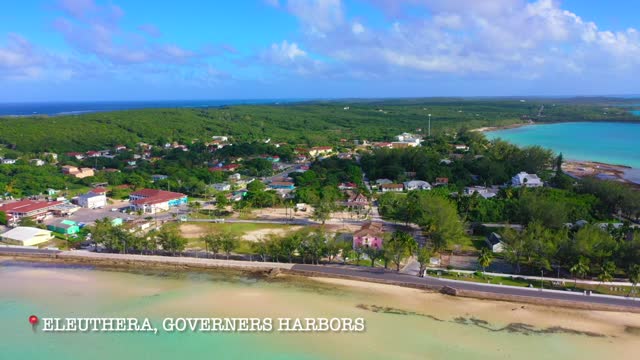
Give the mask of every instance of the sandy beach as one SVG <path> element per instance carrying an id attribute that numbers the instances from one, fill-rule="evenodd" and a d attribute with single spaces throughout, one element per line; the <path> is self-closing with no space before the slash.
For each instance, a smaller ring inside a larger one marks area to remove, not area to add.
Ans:
<path id="1" fill-rule="evenodd" d="M 632 313 L 585 310 L 578 310 L 546 306 L 515 303 L 511 302 L 455 297 L 451 297 L 438 293 L 389 285 L 331 278 L 313 278 L 312 280 L 331 285 L 348 287 L 354 290 L 372 294 L 388 300 L 386 304 L 377 304 L 381 306 L 390 304 L 402 310 L 415 312 L 444 319 L 450 319 L 460 316 L 477 318 L 495 324 L 508 324 L 514 322 L 525 323 L 539 329 L 551 328 L 560 324 L 573 330 L 602 334 L 609 336 L 624 337 L 630 338 L 629 331 L 636 329 L 640 330 L 640 314 Z"/>
<path id="2" fill-rule="evenodd" d="M 613 180 L 632 185 L 639 185 L 638 179 L 633 177 L 634 169 L 628 166 L 622 165 L 609 164 L 600 162 L 572 160 L 568 160 L 563 163 L 562 170 L 567 174 L 575 178 L 594 177 L 605 180 Z"/>

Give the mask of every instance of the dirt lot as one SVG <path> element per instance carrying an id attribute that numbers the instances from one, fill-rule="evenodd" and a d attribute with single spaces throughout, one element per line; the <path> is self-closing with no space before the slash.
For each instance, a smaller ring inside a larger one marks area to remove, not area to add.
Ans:
<path id="1" fill-rule="evenodd" d="M 270 234 L 283 235 L 293 231 L 297 231 L 303 227 L 297 226 L 273 224 L 261 224 L 239 223 L 224 224 L 214 223 L 208 223 L 206 224 L 182 224 L 180 227 L 181 232 L 184 237 L 189 239 L 198 238 L 210 232 L 230 231 L 231 232 L 239 235 L 243 240 L 252 241 L 256 241 Z"/>

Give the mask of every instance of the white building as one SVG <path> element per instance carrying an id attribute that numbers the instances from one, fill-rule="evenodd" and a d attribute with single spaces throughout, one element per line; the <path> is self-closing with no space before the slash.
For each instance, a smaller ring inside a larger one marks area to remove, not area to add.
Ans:
<path id="1" fill-rule="evenodd" d="M 419 190 L 430 190 L 433 188 L 432 187 L 428 182 L 420 180 L 411 180 L 413 181 L 404 182 L 404 188 L 406 191 Z"/>
<path id="2" fill-rule="evenodd" d="M 93 194 L 89 193 L 78 196 L 77 201 L 78 205 L 84 208 L 94 209 L 99 208 L 106 206 L 106 195 Z"/>
<path id="3" fill-rule="evenodd" d="M 0 235 L 1 240 L 8 244 L 23 246 L 31 246 L 43 243 L 52 240 L 53 236 L 51 231 L 32 227 L 17 227 L 9 231 Z"/>
<path id="4" fill-rule="evenodd" d="M 17 159 L 12 159 L 2 158 L 1 161 L 2 164 L 15 164 L 16 160 Z"/>
<path id="5" fill-rule="evenodd" d="M 227 183 L 217 183 L 212 185 L 212 187 L 217 191 L 227 191 L 231 190 L 231 185 Z"/>
<path id="6" fill-rule="evenodd" d="M 494 232 L 493 232 L 487 237 L 486 241 L 493 253 L 499 253 L 503 251 L 504 249 L 504 244 L 500 235 Z"/>
<path id="7" fill-rule="evenodd" d="M 486 199 L 488 199 L 496 196 L 497 194 L 496 190 L 490 188 L 479 186 L 472 186 L 470 187 L 466 187 L 464 190 L 464 195 L 470 196 L 476 193 Z"/>
<path id="8" fill-rule="evenodd" d="M 399 135 L 395 136 L 395 139 L 400 143 L 404 143 L 408 145 L 409 146 L 419 146 L 422 141 L 422 139 L 420 136 L 408 133 L 407 134 L 406 132 Z"/>
<path id="9" fill-rule="evenodd" d="M 520 186 L 529 187 L 542 187 L 543 183 L 539 177 L 535 174 L 529 174 L 525 172 L 520 172 L 512 178 L 512 186 L 517 187 L 522 187 Z"/>
<path id="10" fill-rule="evenodd" d="M 84 208 L 88 208 L 93 209 L 105 207 L 107 204 L 107 199 L 106 195 L 107 191 L 106 189 L 101 187 L 97 187 L 89 191 L 87 194 L 81 195 L 77 198 L 78 205 Z"/>

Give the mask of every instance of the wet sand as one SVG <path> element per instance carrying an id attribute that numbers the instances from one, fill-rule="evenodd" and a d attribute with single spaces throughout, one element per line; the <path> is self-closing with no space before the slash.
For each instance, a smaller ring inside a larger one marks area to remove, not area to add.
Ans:
<path id="1" fill-rule="evenodd" d="M 444 319 L 453 319 L 461 316 L 466 318 L 473 317 L 493 323 L 505 324 L 517 322 L 531 325 L 538 329 L 551 328 L 557 326 L 562 326 L 572 330 L 610 336 L 628 336 L 627 328 L 640 328 L 640 314 L 635 313 L 577 310 L 546 306 L 523 304 L 518 303 L 446 296 L 438 293 L 389 285 L 330 278 L 313 278 L 313 280 L 323 283 L 339 286 L 345 286 L 364 293 L 375 294 L 386 299 L 386 303 L 403 310 L 415 312 Z"/>
<path id="2" fill-rule="evenodd" d="M 3 317 L 0 334 L 7 342 L 7 354 L 18 354 L 29 343 L 30 358 L 66 359 L 91 354 L 93 359 L 132 358 L 172 359 L 178 350 L 182 356 L 269 359 L 294 358 L 318 359 L 333 358 L 369 359 L 491 359 L 502 358 L 537 359 L 549 357 L 574 359 L 631 358 L 640 344 L 640 335 L 624 329 L 640 327 L 640 315 L 580 311 L 451 297 L 419 290 L 345 280 L 284 276 L 271 279 L 254 278 L 240 273 L 198 273 L 165 271 L 131 272 L 60 268 L 35 268 L 27 266 L 0 266 L 0 275 L 3 279 L 3 290 L 0 294 L 0 313 Z M 85 316 L 93 314 L 103 316 L 145 316 L 155 319 L 167 317 L 364 317 L 367 325 L 365 333 L 336 333 L 182 334 L 163 333 L 157 336 L 134 334 L 111 335 L 103 334 L 38 334 L 34 336 L 24 324 L 26 314 L 32 313 L 60 316 Z"/>

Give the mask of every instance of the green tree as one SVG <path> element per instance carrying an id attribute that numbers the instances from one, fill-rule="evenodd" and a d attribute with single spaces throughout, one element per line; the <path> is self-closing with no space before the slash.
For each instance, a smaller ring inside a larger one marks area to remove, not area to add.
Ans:
<path id="1" fill-rule="evenodd" d="M 1 211 L 0 212 L 0 225 L 7 225 L 7 216 L 5 212 Z"/>
<path id="2" fill-rule="evenodd" d="M 426 246 L 422 246 L 417 252 L 417 256 L 416 258 L 420 266 L 419 272 L 418 275 L 420 277 L 424 277 L 424 274 L 426 269 L 430 262 L 432 255 L 433 257 L 433 253 L 432 249 Z"/>
<path id="3" fill-rule="evenodd" d="M 230 232 L 223 232 L 221 235 L 220 246 L 221 244 L 221 249 L 226 255 L 226 259 L 228 260 L 231 252 L 237 248 L 239 243 L 239 239 L 237 235 Z"/>
<path id="4" fill-rule="evenodd" d="M 366 254 L 370 261 L 370 266 L 373 267 L 375 266 L 375 261 L 382 256 L 383 250 L 381 249 L 376 248 L 372 247 L 366 247 L 363 249 L 365 254 Z"/>
<path id="5" fill-rule="evenodd" d="M 165 225 L 160 229 L 156 235 L 157 241 L 159 245 L 163 248 L 163 250 L 171 252 L 174 256 L 178 252 L 183 251 L 186 245 L 187 240 L 181 236 L 179 230 L 175 225 L 171 224 L 172 225 Z"/>
<path id="6" fill-rule="evenodd" d="M 632 286 L 629 293 L 630 294 L 637 288 L 637 284 L 640 283 L 640 264 L 632 264 L 627 271 L 628 278 L 632 285 Z"/>
<path id="7" fill-rule="evenodd" d="M 298 251 L 302 243 L 302 234 L 298 232 L 294 232 L 294 233 L 287 235 L 280 239 L 279 243 L 281 252 L 283 255 L 287 257 L 289 263 L 292 263 L 294 254 Z"/>
<path id="8" fill-rule="evenodd" d="M 616 266 L 614 262 L 610 261 L 605 261 L 602 265 L 599 270 L 598 275 L 598 279 L 600 283 L 601 284 L 612 281 L 613 278 L 616 270 Z"/>
<path id="9" fill-rule="evenodd" d="M 403 260 L 410 256 L 417 245 L 415 239 L 408 233 L 401 231 L 395 231 L 384 244 L 384 250 L 392 261 L 396 266 L 396 271 L 400 271 L 400 266 Z"/>
<path id="10" fill-rule="evenodd" d="M 478 260 L 479 265 L 482 267 L 483 274 L 485 273 L 485 269 L 492 263 L 493 259 L 493 254 L 489 249 L 485 247 L 484 249 L 483 247 L 479 255 Z"/>
<path id="11" fill-rule="evenodd" d="M 589 270 L 589 259 L 584 257 L 580 257 L 579 259 L 570 269 L 571 274 L 574 276 L 575 283 L 574 284 L 574 288 L 577 287 L 577 279 L 578 277 L 583 278 L 588 274 Z"/>

